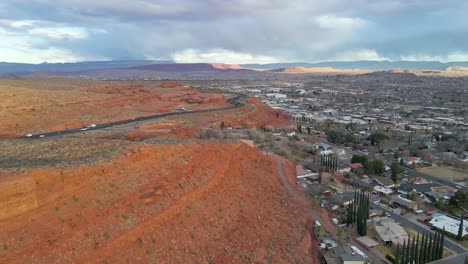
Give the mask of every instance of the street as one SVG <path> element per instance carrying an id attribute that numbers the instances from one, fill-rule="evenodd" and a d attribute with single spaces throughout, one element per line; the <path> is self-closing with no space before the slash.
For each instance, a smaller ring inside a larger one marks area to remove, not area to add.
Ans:
<path id="1" fill-rule="evenodd" d="M 37 139 L 47 137 L 59 136 L 61 135 L 102 129 L 107 128 L 118 125 L 122 125 L 140 121 L 144 121 L 148 120 L 161 118 L 165 117 L 181 115 L 199 113 L 204 113 L 220 111 L 234 109 L 239 108 L 246 105 L 238 100 L 247 98 L 245 95 L 238 95 L 225 101 L 233 106 L 228 107 L 202 110 L 188 111 L 184 109 L 183 113 L 180 111 L 162 114 L 159 114 L 141 117 L 113 122 L 103 124 L 99 124 L 92 127 L 70 129 L 39 134 L 32 135 L 19 137 L 25 139 Z"/>

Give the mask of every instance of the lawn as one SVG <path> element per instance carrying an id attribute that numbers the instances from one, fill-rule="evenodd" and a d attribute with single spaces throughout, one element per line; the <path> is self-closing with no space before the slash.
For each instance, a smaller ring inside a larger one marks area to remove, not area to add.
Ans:
<path id="1" fill-rule="evenodd" d="M 421 169 L 419 170 L 422 172 L 438 178 L 450 181 L 459 182 L 463 182 L 464 178 L 468 178 L 468 170 L 464 170 L 456 168 L 444 166 L 442 167 L 429 167 Z"/>

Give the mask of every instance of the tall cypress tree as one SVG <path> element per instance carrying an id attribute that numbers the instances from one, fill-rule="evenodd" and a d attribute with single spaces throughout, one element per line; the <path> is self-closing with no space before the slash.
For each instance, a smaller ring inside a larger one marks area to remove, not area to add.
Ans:
<path id="1" fill-rule="evenodd" d="M 438 253 L 437 255 L 437 250 L 439 247 L 439 232 L 436 231 L 434 237 L 434 241 L 433 245 L 431 249 L 431 256 L 432 254 L 431 260 L 433 261 L 437 259 Z"/>
<path id="2" fill-rule="evenodd" d="M 402 264 L 406 264 L 406 241 L 405 239 L 402 247 L 401 260 L 400 264 L 401 263 Z"/>
<path id="3" fill-rule="evenodd" d="M 400 264 L 401 262 L 400 257 L 401 259 L 400 248 L 400 244 L 397 244 L 397 248 L 396 251 L 395 256 L 394 260 L 395 258 L 394 264 Z"/>
<path id="4" fill-rule="evenodd" d="M 438 259 L 444 258 L 443 257 L 444 246 L 445 238 L 445 227 L 443 227 L 442 234 L 441 242 L 439 248 L 439 254 Z"/>
<path id="5" fill-rule="evenodd" d="M 412 245 L 411 250 L 411 259 L 410 263 L 415 263 L 416 261 L 416 257 L 417 251 L 416 253 L 417 247 L 417 240 L 413 237 Z"/>
<path id="6" fill-rule="evenodd" d="M 459 226 L 458 233 L 456 237 L 457 240 L 462 241 L 463 239 L 463 227 L 464 215 L 461 215 Z"/>
<path id="7" fill-rule="evenodd" d="M 408 236 L 408 244 L 406 249 L 406 253 L 408 256 L 406 258 L 406 263 L 411 263 L 411 238 L 412 237 Z"/>
<path id="8" fill-rule="evenodd" d="M 429 238 L 429 243 L 427 247 L 427 253 L 428 253 L 426 257 L 426 262 L 428 262 L 432 261 L 432 253 L 431 251 L 433 243 L 433 235 L 431 234 Z"/>
<path id="9" fill-rule="evenodd" d="M 348 204 L 347 213 L 347 226 L 348 228 L 351 222 L 351 204 Z"/>
<path id="10" fill-rule="evenodd" d="M 406 251 L 405 263 L 410 263 L 411 257 L 411 252 L 410 247 L 411 243 L 411 239 L 412 238 L 408 237 L 408 241 Z"/>
<path id="11" fill-rule="evenodd" d="M 418 263 L 424 263 L 424 257 L 425 257 L 424 253 L 425 241 L 425 237 L 426 237 L 425 233 L 422 233 L 421 243 L 421 247 L 420 252 Z"/>
<path id="12" fill-rule="evenodd" d="M 422 246 L 422 253 L 420 259 L 420 263 L 425 263 L 426 253 L 426 248 L 427 238 L 427 234 L 423 233 Z"/>

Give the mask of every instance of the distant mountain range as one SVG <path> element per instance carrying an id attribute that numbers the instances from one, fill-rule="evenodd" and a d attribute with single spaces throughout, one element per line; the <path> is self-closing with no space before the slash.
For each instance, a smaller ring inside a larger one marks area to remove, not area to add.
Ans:
<path id="1" fill-rule="evenodd" d="M 343 62 L 337 61 L 335 62 L 304 63 L 286 63 L 264 64 L 243 64 L 242 67 L 254 69 L 274 69 L 291 68 L 304 67 L 302 68 L 331 67 L 337 69 L 349 69 L 372 70 L 381 70 L 400 69 L 407 70 L 411 69 L 422 70 L 443 70 L 451 66 L 468 66 L 468 62 L 448 62 L 444 63 L 437 61 L 345 61 Z"/>
<path id="2" fill-rule="evenodd" d="M 128 68 L 132 67 L 149 65 L 156 64 L 172 64 L 172 61 L 163 61 L 141 60 L 131 60 L 127 61 L 90 61 L 86 62 L 66 63 L 46 63 L 36 64 L 18 63 L 14 63 L 0 62 L 0 73 L 28 73 L 40 71 L 45 71 L 59 73 L 68 72 L 87 71 L 92 70 L 115 69 Z"/>
<path id="3" fill-rule="evenodd" d="M 468 76 L 468 62 L 452 62 L 444 63 L 436 61 L 363 61 L 341 62 L 299 63 L 253 64 L 245 64 L 241 65 L 233 64 L 189 63 L 175 63 L 171 61 L 131 60 L 127 61 L 99 61 L 68 63 L 49 63 L 33 64 L 0 62 L 0 78 L 41 78 L 74 77 L 97 79 L 119 80 L 138 79 L 152 80 L 165 79 L 184 79 L 188 78 L 197 79 L 245 79 L 274 78 L 288 76 L 289 79 L 294 75 L 300 77 L 306 75 L 356 75 L 377 72 L 387 72 L 393 74 L 405 74 L 409 73 L 420 76 L 436 76 L 457 77 Z"/>
<path id="4" fill-rule="evenodd" d="M 330 62 L 308 63 L 286 63 L 264 64 L 244 64 L 240 65 L 220 64 L 198 63 L 191 64 L 187 63 L 178 64 L 171 61 L 132 60 L 126 61 L 95 61 L 71 63 L 44 63 L 38 64 L 12 63 L 0 62 L 0 73 L 28 73 L 40 71 L 46 71 L 56 73 L 60 73 L 99 70 L 120 69 L 149 70 L 160 71 L 195 71 L 218 70 L 238 70 L 245 69 L 270 70 L 278 70 L 292 68 L 332 68 L 342 70 L 358 69 L 363 70 L 384 70 L 397 69 L 408 70 L 412 69 L 419 70 L 443 70 L 451 66 L 457 66 L 468 67 L 468 62 L 448 62 L 444 63 L 437 61 L 362 61 Z"/>

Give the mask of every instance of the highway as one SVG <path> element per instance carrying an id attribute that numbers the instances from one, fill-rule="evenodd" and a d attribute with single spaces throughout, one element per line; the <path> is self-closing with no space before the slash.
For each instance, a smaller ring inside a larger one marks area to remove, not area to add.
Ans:
<path id="1" fill-rule="evenodd" d="M 430 227 L 426 226 L 424 227 L 420 225 L 418 224 L 420 223 L 415 223 L 404 217 L 394 213 L 382 207 L 381 207 L 374 203 L 371 203 L 369 207 L 382 210 L 389 214 L 391 218 L 404 225 L 405 226 L 414 230 L 417 232 L 424 233 L 422 232 L 429 233 L 434 233 L 434 231 L 430 230 Z M 466 252 L 468 250 L 456 243 L 448 239 L 445 239 L 444 246 L 457 254 L 461 254 Z"/>
<path id="2" fill-rule="evenodd" d="M 418 176 L 426 179 L 427 180 L 454 188 L 464 190 L 468 190 L 468 187 L 449 181 L 441 179 L 438 178 L 424 173 L 404 166 L 399 166 L 404 170 L 405 170 L 410 174 L 414 176 Z"/>
<path id="3" fill-rule="evenodd" d="M 185 110 L 182 112 L 175 112 L 138 117 L 131 119 L 124 120 L 102 124 L 97 124 L 92 127 L 85 127 L 63 130 L 44 133 L 39 134 L 35 134 L 31 136 L 23 136 L 18 138 L 27 139 L 38 139 L 46 137 L 51 137 L 69 134 L 103 129 L 108 128 L 114 126 L 128 124 L 136 122 L 149 120 L 156 119 L 173 116 L 177 116 L 198 113 L 205 113 L 212 112 L 221 111 L 239 108 L 246 105 L 238 100 L 247 98 L 247 96 L 239 94 L 234 97 L 226 100 L 227 104 L 228 103 L 232 105 L 229 107 L 211 109 L 190 111 Z"/>

